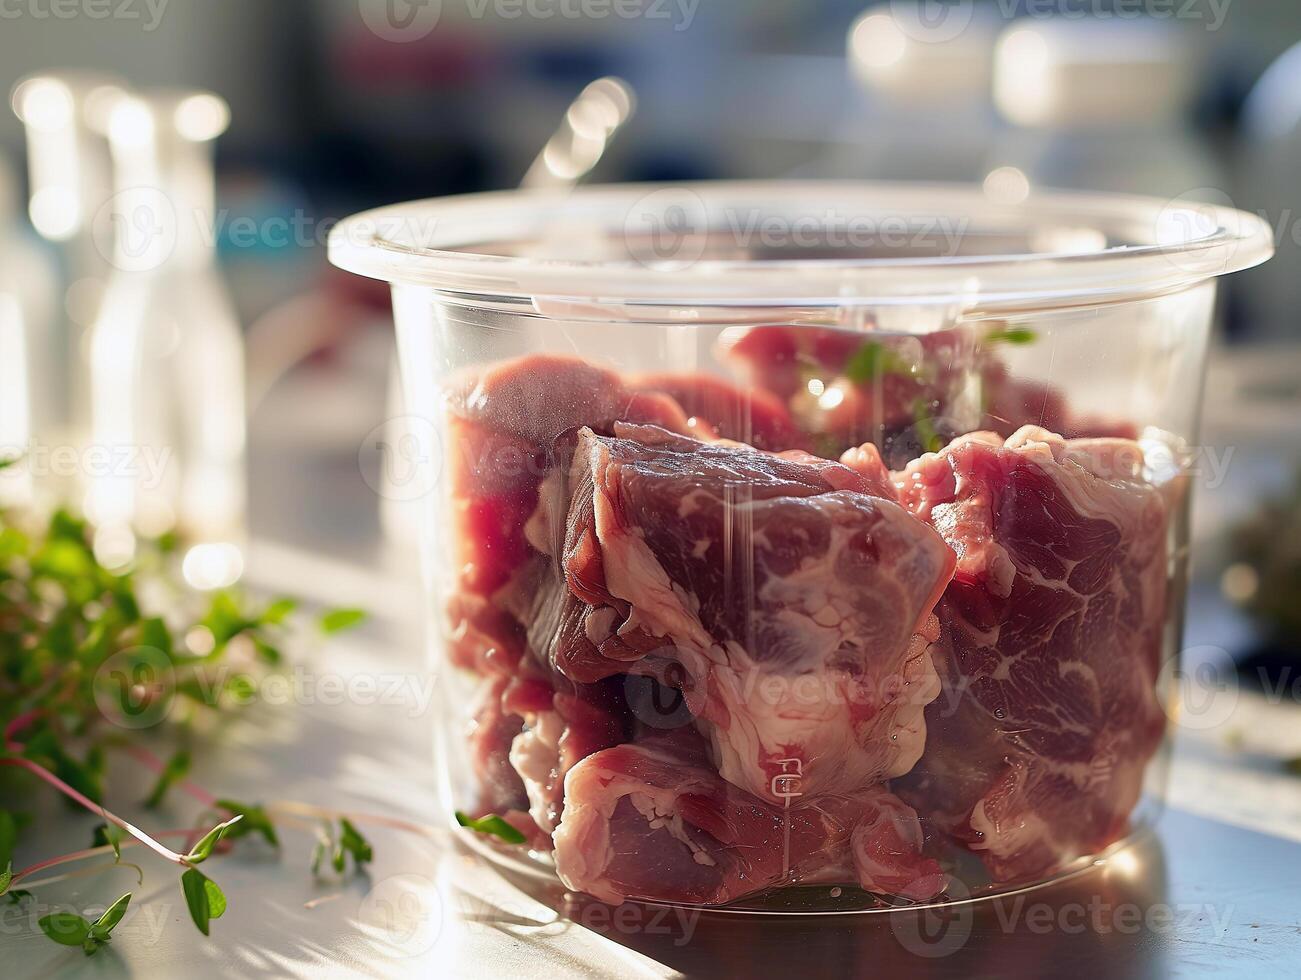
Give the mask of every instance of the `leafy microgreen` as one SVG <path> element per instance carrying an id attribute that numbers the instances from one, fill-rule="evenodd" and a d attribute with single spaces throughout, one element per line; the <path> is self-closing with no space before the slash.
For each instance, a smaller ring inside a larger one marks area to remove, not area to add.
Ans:
<path id="1" fill-rule="evenodd" d="M 111 846 L 117 861 L 121 861 L 121 850 L 122 832 L 120 828 L 110 822 L 106 822 L 95 829 L 92 846 Z"/>
<path id="2" fill-rule="evenodd" d="M 178 782 L 185 778 L 189 771 L 191 762 L 189 753 L 181 749 L 169 759 L 160 773 L 144 805 L 151 809 L 160 806 L 169 789 Z"/>
<path id="3" fill-rule="evenodd" d="M 910 365 L 895 353 L 877 341 L 866 341 L 847 361 L 844 368 L 844 374 L 850 381 L 860 385 L 869 384 L 887 375 L 898 375 L 911 376 L 912 372 Z"/>
<path id="4" fill-rule="evenodd" d="M 472 818 L 460 811 L 455 811 L 455 820 L 461 826 L 479 833 L 498 837 L 507 843 L 514 844 L 524 843 L 526 839 L 525 835 L 501 817 L 495 814 L 491 814 L 480 818 Z"/>
<path id="5" fill-rule="evenodd" d="M 358 625 L 366 619 L 367 615 L 365 611 L 353 608 L 339 608 L 328 610 L 322 614 L 319 620 L 319 627 L 323 633 L 332 634 L 346 630 Z"/>
<path id="6" fill-rule="evenodd" d="M 1003 343 L 1015 345 L 1024 345 L 1032 343 L 1037 339 L 1037 333 L 1029 327 L 1021 326 L 1013 326 L 991 332 L 984 337 L 986 344 Z"/>
<path id="7" fill-rule="evenodd" d="M 311 853 L 310 870 L 314 876 L 320 876 L 322 867 L 334 846 L 328 826 L 321 828 L 317 828 L 317 839 Z"/>
<path id="8" fill-rule="evenodd" d="M 47 915 L 38 920 L 38 925 L 47 937 L 62 945 L 80 947 L 87 956 L 93 955 L 110 940 L 112 931 L 124 917 L 132 894 L 126 892 L 111 905 L 92 923 L 82 916 L 72 912 L 58 912 Z"/>
<path id="9" fill-rule="evenodd" d="M 373 859 L 373 848 L 350 820 L 342 816 L 338 821 L 337 830 L 327 823 L 317 828 L 317 840 L 311 856 L 311 870 L 314 875 L 320 875 L 324 865 L 328 864 L 336 874 L 343 875 L 346 869 L 348 856 L 352 857 L 354 870 L 359 871 Z"/>
<path id="10" fill-rule="evenodd" d="M 199 931 L 208 936 L 210 920 L 221 917 L 226 910 L 227 904 L 225 896 L 219 886 L 197 869 L 191 867 L 183 873 L 181 879 L 183 893 L 192 919 Z"/>
<path id="11" fill-rule="evenodd" d="M 109 906 L 105 911 L 95 922 L 90 925 L 87 936 L 82 945 L 83 951 L 88 955 L 93 954 L 99 946 L 109 941 L 111 933 L 124 916 L 131 898 L 131 893 L 126 893 Z"/>
<path id="12" fill-rule="evenodd" d="M 297 609 L 298 605 L 297 601 L 289 598 L 280 598 L 271 603 L 260 615 L 260 622 L 264 625 L 280 625 Z"/>
<path id="13" fill-rule="evenodd" d="M 278 846 L 276 831 L 265 808 L 225 800 L 218 803 L 231 817 L 205 833 L 186 854 L 178 853 L 104 809 L 107 747 L 132 743 L 140 734 L 193 719 L 195 711 L 223 711 L 252 700 L 262 672 L 282 662 L 280 647 L 297 617 L 298 603 L 288 598 L 257 604 L 238 589 L 220 590 L 204 598 L 181 592 L 171 580 L 182 541 L 174 534 L 140 544 L 136 558 L 127 567 L 106 567 L 94 555 L 94 528 L 70 511 L 61 509 L 44 518 L 33 512 L 0 508 L 0 732 L 0 767 L 19 768 L 105 821 L 95 832 L 95 845 L 112 847 L 116 864 L 142 870 L 122 862 L 123 828 L 155 854 L 183 867 L 182 887 L 191 916 L 202 932 L 226 910 L 222 889 L 194 867 L 213 855 L 219 841 L 255 834 Z M 57 912 L 43 918 L 39 927 L 53 940 L 93 953 L 107 940 L 125 913 L 130 896 L 126 894 L 93 923 L 72 912 Z M 31 897 L 11 859 L 24 825 L 22 815 L 0 809 L 0 896 L 13 905 Z M 158 774 L 146 803 L 159 806 L 173 788 L 210 800 L 187 782 L 190 758 L 183 750 L 155 768 Z M 330 863 L 349 854 L 357 867 L 371 860 L 371 847 L 350 823 L 343 822 L 331 840 Z M 354 626 L 365 618 L 359 609 L 326 612 L 319 627 L 329 634 Z M 166 618 L 149 608 L 146 596 L 178 596 Z M 225 672 L 226 664 L 251 648 L 256 660 Z M 43 861 L 39 867 L 82 859 L 82 851 Z M 172 698 L 180 698 L 187 711 L 170 711 Z M 151 755 L 143 746 L 135 745 L 133 755 Z"/>
<path id="14" fill-rule="evenodd" d="M 242 816 L 237 814 L 229 820 L 215 826 L 204 835 L 193 847 L 185 857 L 187 861 L 193 864 L 197 864 L 207 859 L 211 854 L 214 848 L 230 828 L 242 820 Z"/>
<path id="15" fill-rule="evenodd" d="M 82 916 L 72 912 L 55 912 L 40 918 L 38 924 L 42 931 L 54 942 L 69 946 L 82 946 L 88 939 L 91 923 Z"/>
<path id="16" fill-rule="evenodd" d="M 918 399 L 913 403 L 914 430 L 923 452 L 937 452 L 944 446 L 944 441 L 935 428 L 929 409 L 930 403 L 923 399 Z"/>
<path id="17" fill-rule="evenodd" d="M 278 646 L 270 643 L 260 636 L 253 636 L 253 642 L 255 651 L 260 659 L 267 664 L 274 666 L 279 664 L 283 660 L 283 656 Z"/>
<path id="18" fill-rule="evenodd" d="M 228 841 L 253 834 L 259 834 L 272 846 L 279 846 L 279 840 L 272 822 L 262 805 L 249 805 L 226 799 L 217 800 L 216 805 L 235 816 L 242 818 L 239 822 L 229 826 L 224 836 Z"/>
<path id="19" fill-rule="evenodd" d="M 346 817 L 340 817 L 340 850 L 349 854 L 353 857 L 355 866 L 359 869 L 373 859 L 373 850 L 371 845 Z M 336 870 L 341 870 L 336 864 Z"/>

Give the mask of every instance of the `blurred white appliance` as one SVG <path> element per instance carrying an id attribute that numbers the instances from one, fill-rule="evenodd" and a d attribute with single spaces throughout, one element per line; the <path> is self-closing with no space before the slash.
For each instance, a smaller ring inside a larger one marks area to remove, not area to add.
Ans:
<path id="1" fill-rule="evenodd" d="M 1301 44 L 1297 44 L 1277 60 L 1259 79 L 1244 106 L 1239 185 L 1234 191 L 1240 206 L 1262 215 L 1275 226 L 1277 252 L 1274 261 L 1244 277 L 1240 293 L 1244 298 L 1252 332 L 1295 341 L 1298 336 L 1297 311 L 1301 306 L 1301 203 L 1297 194 L 1301 184 Z"/>
<path id="2" fill-rule="evenodd" d="M 984 173 L 990 145 L 996 137 L 997 119 L 989 96 L 995 42 L 1005 21 L 995 5 L 965 4 L 938 6 L 929 0 L 877 2 L 853 23 L 847 42 L 848 67 L 861 95 L 843 127 L 844 144 L 822 165 L 829 175 L 893 180 L 918 179 L 957 181 L 979 180 Z"/>
<path id="3" fill-rule="evenodd" d="M 1200 50 L 1192 34 L 1181 24 L 1150 19 L 1120 18 L 1043 19 L 1026 17 L 1013 22 L 997 41 L 993 78 L 994 103 L 1008 125 L 990 161 L 994 193 L 1010 194 L 1019 186 L 1116 191 L 1223 201 L 1225 180 L 1213 156 L 1188 123 L 1199 75 Z"/>

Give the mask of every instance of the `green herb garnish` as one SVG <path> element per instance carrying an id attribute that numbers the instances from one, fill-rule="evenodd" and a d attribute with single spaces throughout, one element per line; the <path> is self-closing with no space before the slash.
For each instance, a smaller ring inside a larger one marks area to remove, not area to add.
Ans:
<path id="1" fill-rule="evenodd" d="M 326 862 L 339 876 L 345 872 L 348 855 L 352 857 L 354 870 L 359 871 L 374 858 L 372 846 L 346 817 L 340 817 L 337 830 L 327 823 L 318 829 L 318 839 L 313 851 L 311 861 L 311 872 L 318 876 Z"/>
<path id="2" fill-rule="evenodd" d="M 261 835 L 271 846 L 279 847 L 279 840 L 271 820 L 262 805 L 249 805 L 226 799 L 217 800 L 217 806 L 231 814 L 242 818 L 239 823 L 229 826 L 224 836 L 229 841 L 255 833 Z"/>
<path id="3" fill-rule="evenodd" d="M 926 400 L 918 398 L 913 405 L 914 429 L 923 452 L 939 452 L 943 447 L 944 441 L 935 428 L 929 411 L 930 405 Z"/>
<path id="4" fill-rule="evenodd" d="M 226 912 L 227 902 L 224 894 L 218 885 L 195 868 L 190 868 L 182 874 L 181 883 L 188 910 L 195 925 L 205 936 L 209 935 L 210 920 L 218 918 Z"/>
<path id="5" fill-rule="evenodd" d="M 913 372 L 912 367 L 894 352 L 885 347 L 879 341 L 866 341 L 847 361 L 844 368 L 844 375 L 851 381 L 858 385 L 871 384 L 886 375 L 900 375 L 911 378 Z"/>
<path id="6" fill-rule="evenodd" d="M 120 862 L 121 856 L 122 831 L 115 824 L 105 823 L 96 828 L 92 841 L 92 846 L 96 847 L 105 846 L 111 846 L 116 860 Z"/>
<path id="7" fill-rule="evenodd" d="M 991 332 L 984 337 L 985 344 L 1004 343 L 1015 345 L 1024 345 L 1034 342 L 1038 336 L 1036 332 L 1029 327 L 1021 326 L 1014 326 Z"/>
<path id="8" fill-rule="evenodd" d="M 479 818 L 472 818 L 460 811 L 455 811 L 455 819 L 459 825 L 478 833 L 495 836 L 510 844 L 520 844 L 526 841 L 525 835 L 497 814 L 492 814 Z"/>
<path id="9" fill-rule="evenodd" d="M 280 647 L 298 605 L 282 598 L 262 607 L 234 588 L 216 592 L 204 600 L 187 593 L 176 604 L 197 614 L 177 623 L 142 610 L 140 581 L 182 592 L 168 580 L 176 539 L 142 542 L 137 558 L 126 568 L 106 568 L 94 555 L 92 527 L 63 509 L 42 521 L 32 514 L 0 509 L 0 767 L 20 769 L 105 821 L 95 832 L 93 847 L 112 851 L 115 864 L 122 864 L 123 847 L 138 844 L 182 869 L 181 884 L 192 919 L 203 934 L 227 906 L 220 888 L 195 867 L 215 855 L 218 842 L 255 833 L 278 845 L 275 828 L 265 808 L 215 799 L 187 781 L 191 759 L 184 749 L 162 763 L 138 740 L 141 732 L 175 728 L 200 712 L 221 712 L 249 698 L 222 696 L 233 690 L 227 663 L 238 654 L 250 663 L 237 665 L 240 691 L 256 691 L 256 672 L 280 661 Z M 106 751 L 120 746 L 158 773 L 146 804 L 158 807 L 172 790 L 185 791 L 222 819 L 181 854 L 106 809 Z M 80 947 L 90 956 L 108 941 L 132 897 L 124 894 L 95 923 L 71 912 L 52 913 L 40 920 L 41 931 L 58 943 Z M 11 859 L 25 816 L 0 809 L 0 895 L 15 904 L 32 895 L 18 886 L 33 872 L 89 856 L 84 850 L 15 870 Z M 371 859 L 371 848 L 351 823 L 343 819 L 337 846 L 359 866 Z M 345 629 L 365 618 L 358 609 L 327 612 L 330 633 Z"/>
<path id="10" fill-rule="evenodd" d="M 357 626 L 366 619 L 367 613 L 363 610 L 351 608 L 340 608 L 326 611 L 319 619 L 319 627 L 323 633 L 332 634 Z"/>
<path id="11" fill-rule="evenodd" d="M 117 900 L 93 923 L 78 914 L 69 912 L 59 912 L 44 916 L 38 922 L 41 929 L 50 939 L 63 945 L 80 947 L 87 957 L 92 955 L 110 940 L 112 931 L 124 916 L 132 895 L 128 892 Z"/>
<path id="12" fill-rule="evenodd" d="M 243 818 L 237 815 L 228 820 L 215 826 L 204 835 L 191 849 L 185 856 L 186 861 L 191 864 L 199 864 L 210 856 L 215 846 L 232 826 Z"/>

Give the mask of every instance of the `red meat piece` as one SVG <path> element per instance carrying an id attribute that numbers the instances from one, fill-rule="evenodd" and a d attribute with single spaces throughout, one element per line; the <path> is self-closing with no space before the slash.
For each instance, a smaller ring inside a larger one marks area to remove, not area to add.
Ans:
<path id="1" fill-rule="evenodd" d="M 1163 493 L 1140 477 L 1140 448 L 1124 440 L 1069 440 L 1029 426 L 1004 442 L 989 432 L 965 437 L 911 464 L 900 478 L 901 496 L 912 510 L 935 526 L 958 555 L 957 572 L 937 610 L 943 628 L 935 657 L 945 692 L 927 711 L 927 744 L 919 763 L 899 784 L 901 795 L 939 828 L 978 854 L 998 881 L 1036 879 L 1122 836 L 1141 792 L 1144 770 L 1162 738 L 1165 718 L 1154 691 L 1166 614 L 1167 524 Z"/>

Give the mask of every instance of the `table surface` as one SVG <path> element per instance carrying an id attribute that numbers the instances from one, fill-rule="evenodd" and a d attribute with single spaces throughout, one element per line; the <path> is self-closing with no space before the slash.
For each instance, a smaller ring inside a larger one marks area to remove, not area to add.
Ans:
<path id="1" fill-rule="evenodd" d="M 309 871 L 312 826 L 285 827 L 279 854 L 249 841 L 205 866 L 231 903 L 205 942 L 190 923 L 172 866 L 143 857 L 144 884 L 126 867 L 41 887 L 37 906 L 0 906 L 0 976 L 5 977 L 293 977 L 484 977 L 847 976 L 1266 976 L 1301 975 L 1301 785 L 1280 763 L 1301 753 L 1301 688 L 1271 699 L 1238 688 L 1234 674 L 1219 673 L 1211 700 L 1177 723 L 1168 805 L 1155 830 L 1089 872 L 1038 890 L 937 912 L 785 917 L 690 913 L 629 903 L 616 912 L 527 877 L 508 877 L 461 851 L 447 831 L 408 832 L 360 819 L 376 850 L 369 873 L 338 884 L 315 881 Z M 253 527 L 309 551 L 257 543 L 250 563 L 255 585 L 331 605 L 343 597 L 374 612 L 374 620 L 357 634 L 293 645 L 292 692 L 254 704 L 224 734 L 220 751 L 196 752 L 192 779 L 218 794 L 256 801 L 299 801 L 337 810 L 402 817 L 423 826 L 441 821 L 430 784 L 430 681 L 413 612 L 421 607 L 410 559 L 391 556 L 377 569 L 375 497 L 358 475 L 357 445 L 382 416 L 381 370 L 300 381 L 321 389 L 278 391 L 253 427 Z M 1277 438 L 1255 453 L 1240 432 L 1210 434 L 1239 450 L 1225 486 L 1198 496 L 1200 554 L 1215 530 L 1290 475 Z M 54 905 L 86 910 L 129 890 L 136 895 L 108 950 L 88 959 L 41 936 L 35 921 Z M 35 859 L 86 846 L 96 821 L 42 795 L 38 820 L 21 857 Z M 116 759 L 112 776 L 116 806 L 146 827 L 183 826 L 198 809 L 176 793 L 161 814 L 131 808 L 150 781 Z M 1189 601 L 1188 642 L 1233 650 L 1242 640 L 1242 625 L 1205 589 Z M 1295 413 L 1279 412 L 1279 429 L 1298 451 Z M 1245 414 L 1254 433 L 1262 418 L 1258 406 Z M 1213 382 L 1212 398 L 1234 386 Z M 1221 405 L 1208 418 L 1233 418 Z"/>
<path id="2" fill-rule="evenodd" d="M 262 548 L 253 557 L 267 584 L 315 585 L 368 599 L 376 618 L 360 633 L 300 646 L 290 675 L 298 686 L 293 711 L 272 703 L 256 703 L 224 733 L 222 750 L 196 756 L 193 779 L 211 790 L 243 799 L 299 801 L 358 813 L 376 852 L 370 873 L 336 884 L 315 881 L 309 871 L 311 828 L 285 828 L 280 854 L 248 842 L 204 868 L 224 887 L 231 905 L 204 942 L 189 921 L 172 867 L 145 857 L 143 887 L 127 867 L 42 887 L 38 905 L 0 909 L 0 957 L 6 977 L 242 977 L 258 974 L 298 977 L 633 977 L 765 975 L 1037 976 L 1051 970 L 1105 976 L 1282 976 L 1301 965 L 1301 781 L 1284 773 L 1276 758 L 1301 751 L 1300 709 L 1231 688 L 1220 693 L 1234 701 L 1214 728 L 1178 726 L 1170 803 L 1156 828 L 1096 868 L 1055 885 L 947 910 L 842 916 L 765 916 L 695 912 L 630 903 L 615 911 L 526 876 L 505 875 L 459 849 L 447 831 L 414 833 L 369 822 L 364 814 L 399 816 L 424 825 L 438 821 L 429 783 L 429 685 L 415 625 L 403 617 L 417 603 L 390 577 L 282 549 Z M 137 895 L 108 952 L 88 959 L 41 936 L 34 921 L 51 906 L 87 907 L 130 889 Z M 30 850 L 40 856 L 85 845 L 94 824 L 55 805 L 39 823 Z M 126 812 L 148 826 L 194 814 L 175 793 L 168 813 Z M 127 799 L 141 797 L 147 781 L 127 770 L 113 778 Z M 1241 729 L 1231 746 L 1222 733 Z"/>

